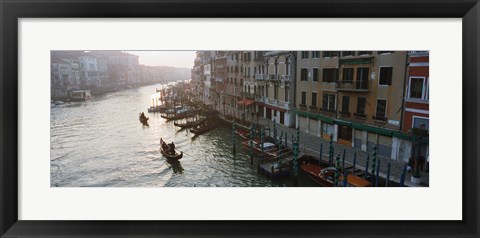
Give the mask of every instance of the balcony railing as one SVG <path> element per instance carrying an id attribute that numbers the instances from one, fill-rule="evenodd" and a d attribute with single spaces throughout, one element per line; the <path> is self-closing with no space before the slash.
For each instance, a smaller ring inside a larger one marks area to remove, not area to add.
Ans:
<path id="1" fill-rule="evenodd" d="M 346 111 L 341 111 L 339 112 L 342 116 L 349 117 L 350 116 L 350 112 Z"/>
<path id="2" fill-rule="evenodd" d="M 289 81 L 291 80 L 291 76 L 289 75 L 271 74 L 259 76 L 257 79 L 258 74 L 257 73 L 256 79 L 259 80 L 272 80 L 277 81 L 275 80 L 285 81 Z M 260 78 L 262 79 L 259 79 Z"/>
<path id="3" fill-rule="evenodd" d="M 387 120 L 388 119 L 384 116 L 378 115 L 373 115 L 372 117 L 374 120 L 386 122 Z"/>
<path id="4" fill-rule="evenodd" d="M 429 55 L 429 51 L 408 51 L 408 55 L 413 56 L 425 56 Z"/>
<path id="5" fill-rule="evenodd" d="M 333 109 L 325 108 L 322 107 L 320 110 L 324 112 L 333 113 L 337 112 Z"/>
<path id="6" fill-rule="evenodd" d="M 276 74 L 269 74 L 268 76 L 268 80 L 278 80 L 278 75 Z"/>
<path id="7" fill-rule="evenodd" d="M 341 80 L 337 81 L 337 90 L 352 91 L 360 91 L 367 92 L 369 89 L 368 80 Z"/>
<path id="8" fill-rule="evenodd" d="M 257 102 L 261 102 L 265 103 L 266 99 L 266 97 L 265 96 L 257 95 L 256 95 L 255 99 Z"/>
<path id="9" fill-rule="evenodd" d="M 268 75 L 262 74 L 256 74 L 255 77 L 256 80 L 266 80 L 268 77 Z"/>
<path id="10" fill-rule="evenodd" d="M 265 98 L 267 99 L 263 102 L 270 105 L 279 107 L 283 108 L 287 110 L 291 109 L 293 106 L 293 104 L 288 102 L 282 101 L 277 99 Z"/>
<path id="11" fill-rule="evenodd" d="M 358 118 L 362 118 L 365 119 L 366 118 L 366 114 L 364 113 L 360 113 L 356 112 L 355 114 L 354 112 L 354 116 Z"/>
<path id="12" fill-rule="evenodd" d="M 242 92 L 241 95 L 242 97 L 249 98 L 253 98 L 251 99 L 255 98 L 255 94 L 246 92 Z"/>

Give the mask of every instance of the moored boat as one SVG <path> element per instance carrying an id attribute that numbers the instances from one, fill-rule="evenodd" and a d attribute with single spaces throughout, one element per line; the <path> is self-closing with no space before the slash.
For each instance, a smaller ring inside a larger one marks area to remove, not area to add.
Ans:
<path id="1" fill-rule="evenodd" d="M 164 105 L 159 105 L 161 106 L 152 106 L 146 110 L 148 110 L 148 112 L 157 112 L 164 113 L 168 108 L 168 107 Z"/>
<path id="2" fill-rule="evenodd" d="M 271 157 L 272 155 L 273 152 L 274 154 L 277 150 L 277 148 L 274 143 L 268 142 L 263 142 L 263 151 L 261 142 L 257 139 L 252 141 L 253 143 L 253 153 L 257 155 L 263 155 L 267 157 Z M 251 147 L 250 146 L 250 140 L 246 140 L 242 142 L 242 146 L 245 150 L 250 151 Z"/>
<path id="3" fill-rule="evenodd" d="M 72 91 L 70 94 L 70 99 L 73 101 L 85 101 L 91 99 L 92 97 L 90 90 L 78 90 L 76 91 Z"/>
<path id="4" fill-rule="evenodd" d="M 324 167 L 314 164 L 302 163 L 301 168 L 312 180 L 321 185 L 327 187 L 334 187 L 334 179 L 336 171 L 336 167 Z M 352 187 L 368 187 L 372 184 L 367 180 L 352 174 L 347 174 L 347 186 Z M 344 176 L 339 174 L 339 184 L 343 184 Z"/>
<path id="5" fill-rule="evenodd" d="M 238 129 L 234 132 L 238 135 L 243 139 L 246 140 L 248 140 L 250 135 L 250 132 L 245 130 L 239 129 Z"/>
<path id="6" fill-rule="evenodd" d="M 196 121 L 191 121 L 183 123 L 180 123 L 174 122 L 174 125 L 182 128 L 188 128 L 195 127 L 199 125 L 205 121 L 206 119 L 207 118 L 203 118 L 201 119 L 200 119 Z"/>
<path id="7" fill-rule="evenodd" d="M 205 133 L 215 128 L 214 124 L 207 120 L 202 123 L 199 124 L 193 128 L 190 129 L 190 132 L 195 134 L 196 135 L 200 135 Z"/>
<path id="8" fill-rule="evenodd" d="M 162 155 L 168 159 L 174 160 L 178 160 L 182 158 L 183 156 L 183 152 L 178 153 L 178 152 L 175 151 L 175 146 L 173 142 L 169 144 L 168 145 L 163 139 L 162 137 L 160 140 L 160 151 L 162 154 Z"/>

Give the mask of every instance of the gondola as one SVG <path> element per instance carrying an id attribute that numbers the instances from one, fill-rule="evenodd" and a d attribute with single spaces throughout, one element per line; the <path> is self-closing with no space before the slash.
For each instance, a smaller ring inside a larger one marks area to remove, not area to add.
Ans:
<path id="1" fill-rule="evenodd" d="M 206 121 L 206 123 L 200 124 L 195 127 L 191 129 L 190 128 L 190 132 L 196 135 L 200 135 L 205 133 L 213 129 L 214 127 L 214 125 Z"/>
<path id="2" fill-rule="evenodd" d="M 173 146 L 170 144 L 168 144 L 163 141 L 163 138 L 161 138 L 160 141 L 160 151 L 165 158 L 172 160 L 178 160 L 182 158 L 183 156 L 183 152 L 177 153 L 173 148 L 173 152 L 171 151 L 170 150 L 170 146 Z"/>
<path id="3" fill-rule="evenodd" d="M 161 115 L 161 117 L 167 120 L 177 120 L 186 118 L 195 116 L 197 114 L 193 113 L 184 113 L 180 114 L 166 115 Z"/>
<path id="4" fill-rule="evenodd" d="M 139 117 L 139 121 L 144 125 L 148 125 L 148 122 L 149 118 L 147 117 L 142 113 L 140 113 Z"/>
<path id="5" fill-rule="evenodd" d="M 182 128 L 188 128 L 195 127 L 199 125 L 206 120 L 206 118 L 202 118 L 202 119 L 195 121 L 188 122 L 182 123 L 180 123 L 174 122 L 174 125 Z"/>

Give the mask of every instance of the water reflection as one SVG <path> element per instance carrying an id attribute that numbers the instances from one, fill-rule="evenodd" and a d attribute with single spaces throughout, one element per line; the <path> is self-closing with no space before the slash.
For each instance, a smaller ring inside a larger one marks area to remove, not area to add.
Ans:
<path id="1" fill-rule="evenodd" d="M 221 126 L 200 136 L 194 134 L 173 125 L 173 121 L 168 122 L 157 113 L 147 113 L 147 108 L 151 106 L 152 93 L 162 85 L 153 85 L 118 92 L 95 98 L 87 102 L 69 103 L 51 108 L 51 186 L 71 187 L 88 186 L 147 187 L 173 186 L 178 187 L 197 187 L 220 186 L 232 187 L 269 186 L 291 186 L 291 179 L 285 179 L 273 182 L 258 174 L 255 166 L 250 165 L 249 154 L 242 150 L 240 137 L 236 141 L 236 156 L 232 155 L 232 138 L 231 125 Z M 159 151 L 161 137 L 166 141 L 174 141 L 177 149 L 185 153 L 183 158 L 178 162 L 167 161 Z M 148 126 L 143 126 L 138 119 L 138 112 L 144 112 L 149 119 Z M 307 181 L 301 185 L 308 186 Z"/>

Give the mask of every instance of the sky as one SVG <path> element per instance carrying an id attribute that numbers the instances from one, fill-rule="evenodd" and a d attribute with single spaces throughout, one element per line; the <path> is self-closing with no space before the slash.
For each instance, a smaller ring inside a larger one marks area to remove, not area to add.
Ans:
<path id="1" fill-rule="evenodd" d="M 139 63 L 144 65 L 155 66 L 170 66 L 180 68 L 192 68 L 194 63 L 195 55 L 195 51 L 126 51 L 132 54 L 139 56 Z"/>

